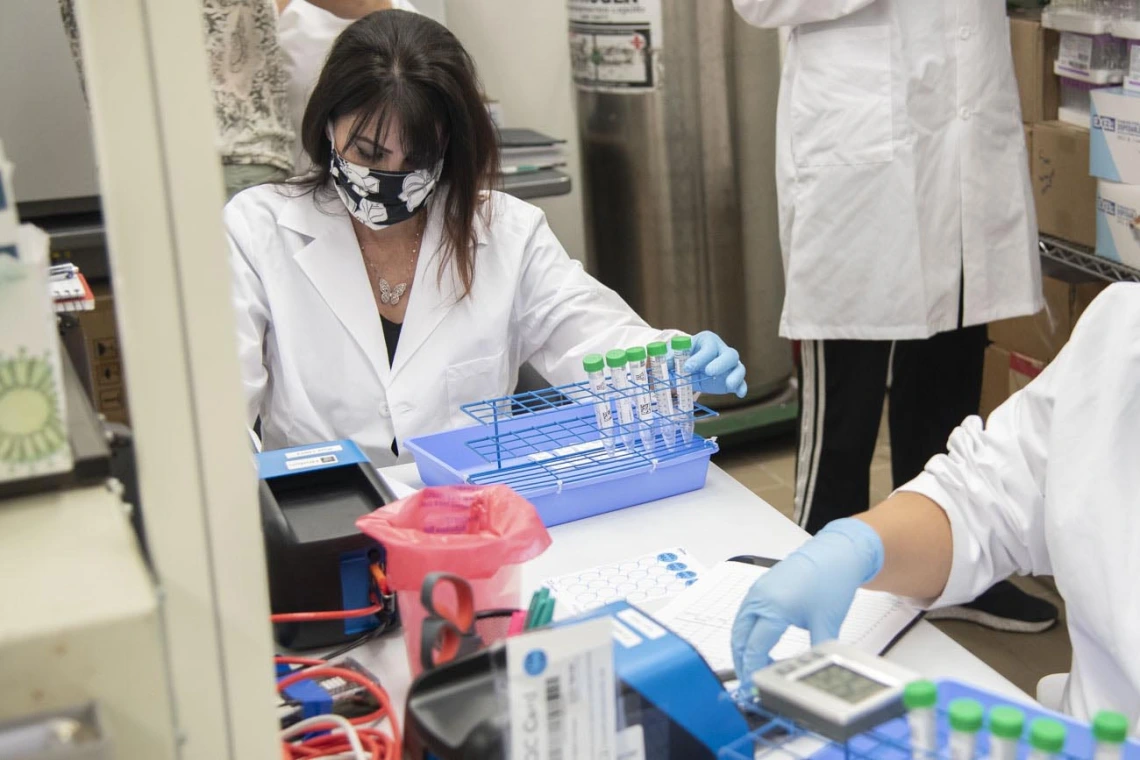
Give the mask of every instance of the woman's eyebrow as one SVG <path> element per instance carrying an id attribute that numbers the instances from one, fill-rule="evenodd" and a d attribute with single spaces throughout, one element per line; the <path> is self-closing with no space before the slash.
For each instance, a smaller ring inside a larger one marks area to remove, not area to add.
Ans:
<path id="1" fill-rule="evenodd" d="M 370 147 L 372 153 L 390 153 L 390 151 L 381 144 L 372 139 L 361 135 L 357 135 L 353 142 L 362 147 Z"/>

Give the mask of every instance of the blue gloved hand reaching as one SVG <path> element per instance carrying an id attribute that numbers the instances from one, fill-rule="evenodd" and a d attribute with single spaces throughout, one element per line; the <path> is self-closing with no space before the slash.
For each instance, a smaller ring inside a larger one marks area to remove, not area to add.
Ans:
<path id="1" fill-rule="evenodd" d="M 745 367 L 740 361 L 738 352 L 729 346 L 713 332 L 705 331 L 692 336 L 692 353 L 682 369 L 695 376 L 695 387 L 700 393 L 719 394 L 733 394 L 740 398 L 746 396 Z"/>
<path id="2" fill-rule="evenodd" d="M 837 637 L 858 588 L 876 576 L 882 568 L 884 557 L 882 540 L 873 528 L 855 517 L 831 522 L 813 538 L 758 579 L 747 593 L 734 622 L 731 638 L 735 669 L 743 685 L 750 685 L 751 674 L 771 663 L 770 651 L 790 625 L 809 630 L 813 646 Z"/>

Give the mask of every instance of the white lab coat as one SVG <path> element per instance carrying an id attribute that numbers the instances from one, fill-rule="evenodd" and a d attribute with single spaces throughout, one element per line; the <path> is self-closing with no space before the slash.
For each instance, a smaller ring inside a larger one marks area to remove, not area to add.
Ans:
<path id="1" fill-rule="evenodd" d="M 304 0 L 291 0 L 278 18 L 278 40 L 287 75 L 287 91 L 290 114 L 295 132 L 299 137 L 305 108 L 335 40 L 354 20 L 342 18 Z M 311 166 L 298 138 L 295 154 L 295 175 L 305 174 Z M 392 9 L 417 12 L 413 4 L 407 0 L 391 0 Z"/>
<path id="2" fill-rule="evenodd" d="M 958 327 L 961 284 L 965 326 L 1036 312 L 1042 305 L 1035 217 L 1004 3 L 993 0 L 734 0 L 738 13 L 752 24 L 768 27 L 791 26 L 777 110 L 777 182 L 786 286 L 781 335 L 798 339 L 914 339 Z"/>
<path id="3" fill-rule="evenodd" d="M 390 444 L 472 423 L 459 406 L 511 393 L 521 364 L 527 362 L 554 385 L 586 379 L 580 365 L 585 354 L 661 340 L 672 334 L 652 329 L 613 291 L 601 285 L 564 251 L 538 208 L 510 196 L 493 192 L 491 226 L 480 226 L 473 289 L 460 300 L 457 276 L 450 266 L 439 277 L 443 187 L 437 190 L 430 211 L 408 306 L 392 367 L 389 362 L 380 318 L 349 216 L 335 195 L 318 208 L 311 195 L 264 184 L 239 193 L 225 208 L 225 223 L 231 245 L 239 348 L 249 424 L 261 416 L 263 445 L 269 449 L 342 438 L 352 438 L 378 467 L 395 463 Z M 411 460 L 402 446 L 400 461 Z"/>
<path id="4" fill-rule="evenodd" d="M 1117 284 L 1106 290 L 1085 312 L 1066 347 L 1036 380 L 992 413 L 984 429 L 980 418 L 971 417 L 950 436 L 949 453 L 932 459 L 923 474 L 902 489 L 924 494 L 945 508 L 952 526 L 953 562 L 949 580 L 937 606 L 966 602 L 1011 573 L 1052 574 L 1067 605 L 1067 622 L 1073 649 L 1072 671 L 1063 702 L 1064 710 L 1085 719 L 1101 708 L 1126 712 L 1135 727 L 1140 711 L 1140 504 L 1140 284 Z"/>

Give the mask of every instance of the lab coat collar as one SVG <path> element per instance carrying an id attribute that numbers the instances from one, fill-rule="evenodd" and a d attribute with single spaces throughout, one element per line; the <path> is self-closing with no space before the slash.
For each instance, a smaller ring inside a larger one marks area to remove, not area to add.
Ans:
<path id="1" fill-rule="evenodd" d="M 387 387 L 406 366 L 460 299 L 462 288 L 454 268 L 449 266 L 441 273 L 444 213 L 446 189 L 440 188 L 429 203 L 427 224 L 423 236 L 415 276 L 395 357 L 390 368 L 379 314 L 348 213 L 334 196 L 329 199 L 307 193 L 290 198 L 278 218 L 277 223 L 313 239 L 295 255 L 295 260 L 332 310 L 367 356 L 382 384 Z M 488 244 L 488 224 L 481 218 L 476 220 L 476 242 L 480 249 Z"/>
<path id="2" fill-rule="evenodd" d="M 334 197 L 331 201 L 305 193 L 292 198 L 285 204 L 278 219 L 279 224 L 310 238 L 309 243 L 294 254 L 294 259 L 320 295 L 367 357 L 381 383 L 386 387 L 390 379 L 390 371 L 381 321 L 357 240 L 346 209 Z"/>
<path id="3" fill-rule="evenodd" d="M 454 266 L 443 267 L 444 221 L 447 194 L 446 186 L 441 186 L 428 205 L 428 220 L 421 243 L 415 278 L 392 368 L 393 381 L 407 367 L 416 352 L 420 350 L 448 314 L 462 299 L 462 283 Z M 475 223 L 476 256 L 489 242 L 489 216 L 477 216 Z"/>

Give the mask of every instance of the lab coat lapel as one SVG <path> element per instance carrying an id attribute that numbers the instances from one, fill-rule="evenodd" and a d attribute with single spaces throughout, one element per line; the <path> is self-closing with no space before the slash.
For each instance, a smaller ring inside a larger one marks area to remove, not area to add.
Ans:
<path id="1" fill-rule="evenodd" d="M 429 209 L 429 219 L 424 232 L 414 280 L 392 368 L 392 379 L 396 379 L 414 355 L 420 349 L 458 301 L 461 290 L 458 280 L 450 266 L 440 270 L 443 263 L 443 228 L 444 196 L 438 192 Z"/>
<path id="2" fill-rule="evenodd" d="M 307 194 L 289 201 L 279 222 L 313 239 L 295 254 L 294 259 L 320 295 L 367 357 L 382 384 L 387 385 L 390 374 L 382 325 L 357 240 L 346 212 L 340 208 L 317 208 L 311 196 Z"/>

